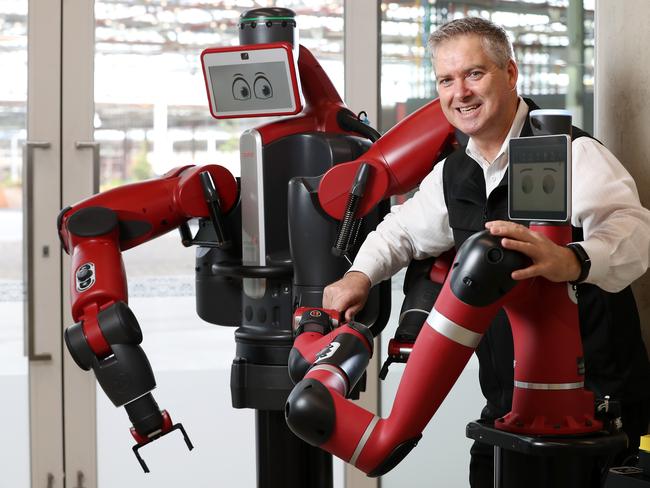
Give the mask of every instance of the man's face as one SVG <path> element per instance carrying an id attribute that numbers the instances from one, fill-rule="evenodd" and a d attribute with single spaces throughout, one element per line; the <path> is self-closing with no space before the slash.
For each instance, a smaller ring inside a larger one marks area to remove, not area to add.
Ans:
<path id="1" fill-rule="evenodd" d="M 505 68 L 499 68 L 486 51 L 478 35 L 465 35 L 448 40 L 438 46 L 434 65 L 437 81 L 437 87 L 443 111 L 446 117 L 451 124 L 469 136 L 476 138 L 498 137 L 506 134 L 512 121 L 512 107 L 517 95 L 515 91 L 518 71 L 512 59 Z"/>

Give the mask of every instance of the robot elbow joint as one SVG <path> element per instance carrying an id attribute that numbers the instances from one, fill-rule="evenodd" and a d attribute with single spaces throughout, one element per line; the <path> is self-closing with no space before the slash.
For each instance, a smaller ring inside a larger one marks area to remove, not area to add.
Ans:
<path id="1" fill-rule="evenodd" d="M 312 379 L 305 379 L 298 383 L 289 396 L 285 405 L 285 418 L 290 429 L 299 437 L 308 443 L 315 446 L 323 445 L 331 436 L 334 430 L 336 417 L 334 401 L 328 389 L 319 381 Z"/>

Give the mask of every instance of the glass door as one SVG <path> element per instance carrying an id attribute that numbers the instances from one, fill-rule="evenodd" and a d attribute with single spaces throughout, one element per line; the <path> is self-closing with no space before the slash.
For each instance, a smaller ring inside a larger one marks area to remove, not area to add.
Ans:
<path id="1" fill-rule="evenodd" d="M 60 66 L 60 5 L 48 2 L 36 8 L 35 2 L 24 0 L 0 0 L 0 64 L 3 74 L 0 78 L 0 391 L 4 392 L 0 415 L 5 421 L 0 457 L 2 464 L 3 486 L 63 486 L 61 383 L 60 262 L 59 245 L 55 226 L 60 200 L 60 161 L 59 152 L 60 107 L 58 97 Z"/>
<path id="2" fill-rule="evenodd" d="M 64 128 L 64 202 L 66 206 L 92 193 L 94 166 L 100 190 L 159 176 L 170 169 L 189 164 L 218 163 L 239 176 L 239 137 L 245 129 L 265 123 L 266 119 L 218 121 L 210 117 L 199 56 L 204 48 L 237 44 L 237 21 L 242 11 L 255 7 L 280 6 L 296 10 L 302 43 L 317 56 L 341 93 L 343 89 L 343 1 L 219 1 L 202 7 L 163 0 L 134 1 L 97 0 L 93 3 L 71 0 L 64 5 L 64 56 L 63 68 Z M 222 486 L 256 486 L 254 411 L 232 409 L 230 395 L 230 370 L 235 351 L 233 329 L 208 324 L 197 317 L 194 293 L 195 249 L 182 247 L 178 232 L 173 232 L 124 253 L 130 305 L 138 319 L 145 337 L 142 345 L 154 369 L 158 386 L 153 393 L 161 408 L 167 409 L 175 422 L 182 422 L 196 448 L 190 454 L 177 432 L 141 450 L 152 472 L 145 477 L 133 454 L 129 421 L 123 408 L 116 409 L 92 379 L 92 399 L 86 380 L 93 377 L 70 364 L 66 371 L 66 433 L 72 440 L 66 443 L 68 468 L 73 474 L 82 472 L 87 485 L 100 487 L 129 486 L 136 482 L 158 487 L 213 486 L 216 478 Z M 343 485 L 343 465 L 336 463 L 336 486 Z M 96 457 L 87 449 L 96 444 Z"/>
<path id="3" fill-rule="evenodd" d="M 3 470 L 7 486 L 29 486 L 29 414 L 28 361 L 24 355 L 23 280 L 23 149 L 27 133 L 26 121 L 27 107 L 27 0 L 20 2 L 0 1 L 0 25 L 3 35 L 0 39 L 0 64 L 6 71 L 14 74 L 0 78 L 0 318 L 0 391 L 4 392 L 3 397 L 12 399 L 3 406 L 3 418 L 13 419 L 5 427 L 9 429 L 5 437 L 14 441 L 0 443 L 0 458 L 7 461 Z"/>

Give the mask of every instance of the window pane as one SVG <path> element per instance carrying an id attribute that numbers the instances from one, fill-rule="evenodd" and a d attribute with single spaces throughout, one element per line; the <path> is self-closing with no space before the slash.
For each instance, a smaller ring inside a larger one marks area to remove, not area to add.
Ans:
<path id="1" fill-rule="evenodd" d="M 569 108 L 574 116 L 574 124 L 588 131 L 593 132 L 594 1 L 557 0 L 541 4 L 536 1 L 500 2 L 498 8 L 489 8 L 481 1 L 420 1 L 382 2 L 381 38 L 382 42 L 381 88 L 382 111 L 381 126 L 384 131 L 437 95 L 431 61 L 426 47 L 428 35 L 441 25 L 451 20 L 468 16 L 477 16 L 489 19 L 505 28 L 512 40 L 520 72 L 518 90 L 522 96 L 531 97 L 543 108 Z"/>
<path id="2" fill-rule="evenodd" d="M 3 403 L 2 418 L 9 419 L 4 426 L 3 436 L 10 441 L 0 444 L 0 457 L 3 461 L 3 484 L 10 486 L 29 486 L 29 417 L 28 362 L 23 353 L 23 253 L 22 156 L 26 133 L 27 63 L 27 0 L 0 0 L 0 64 L 2 71 L 0 78 L 0 390 L 6 399 Z"/>

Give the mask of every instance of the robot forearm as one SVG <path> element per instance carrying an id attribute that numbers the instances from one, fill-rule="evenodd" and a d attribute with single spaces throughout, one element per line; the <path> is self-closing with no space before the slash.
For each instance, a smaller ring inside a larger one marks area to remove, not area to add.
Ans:
<path id="1" fill-rule="evenodd" d="M 440 107 L 440 101 L 436 99 L 401 121 L 374 143 L 368 151 L 355 161 L 334 166 L 322 178 L 318 193 L 320 205 L 330 216 L 339 219 L 344 215 L 349 190 L 360 165 L 364 163 L 370 164 L 373 170 L 370 174 L 363 199 L 358 210 L 358 217 L 365 215 L 380 201 L 390 196 L 406 192 L 414 188 L 431 170 L 434 164 L 441 159 L 454 140 L 454 129 L 446 119 Z"/>
<path id="2" fill-rule="evenodd" d="M 286 415 L 289 426 L 299 437 L 347 461 L 372 476 L 378 476 L 393 468 L 417 443 L 423 430 L 452 387 L 497 311 L 513 291 L 516 283 L 510 278 L 510 273 L 525 263 L 523 256 L 501 249 L 499 242 L 483 233 L 468 241 L 469 247 L 463 246 L 447 279 L 435 306 L 417 338 L 399 387 L 391 413 L 387 418 L 382 419 L 346 399 L 346 390 L 339 386 L 340 369 L 318 367 L 318 360 L 293 390 L 287 402 Z M 494 263 L 476 257 L 489 256 L 490 251 L 502 254 Z M 493 288 L 498 288 L 498 292 L 489 294 Z"/>

